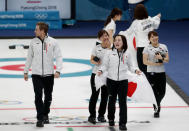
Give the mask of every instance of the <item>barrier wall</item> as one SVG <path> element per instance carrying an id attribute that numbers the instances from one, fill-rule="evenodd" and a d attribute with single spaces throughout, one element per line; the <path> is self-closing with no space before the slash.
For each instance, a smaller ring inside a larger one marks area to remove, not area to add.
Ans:
<path id="1" fill-rule="evenodd" d="M 71 17 L 71 0 L 7 0 L 7 11 L 59 11 L 60 13 L 60 18 L 65 19 L 70 19 Z"/>
<path id="2" fill-rule="evenodd" d="M 5 0 L 0 0 L 0 11 L 5 11 Z"/>
<path id="3" fill-rule="evenodd" d="M 18 11 L 9 11 L 5 12 L 0 12 L 0 20 L 5 20 L 9 19 L 14 20 L 14 19 L 31 20 L 35 19 L 36 20 L 58 20 L 60 19 L 59 14 L 59 12 L 57 11 L 22 11 L 24 12 Z"/>
<path id="4" fill-rule="evenodd" d="M 0 29 L 35 29 L 36 23 L 40 21 L 41 21 L 45 22 L 49 24 L 49 28 L 52 29 L 61 29 L 62 27 L 62 21 L 59 16 L 59 12 L 57 11 L 27 11 L 21 12 L 23 11 L 18 12 L 20 11 L 10 11 L 5 12 L 0 12 Z"/>
<path id="5" fill-rule="evenodd" d="M 40 21 L 36 20 L 15 20 L 17 21 L 13 20 L 15 21 L 11 20 L 5 20 L 7 21 L 3 20 L 0 20 L 0 29 L 35 29 L 36 23 Z M 44 22 L 48 24 L 49 25 L 49 29 L 61 29 L 62 27 L 62 21 L 60 20 L 56 20 L 58 21 L 42 21 L 40 22 Z"/>

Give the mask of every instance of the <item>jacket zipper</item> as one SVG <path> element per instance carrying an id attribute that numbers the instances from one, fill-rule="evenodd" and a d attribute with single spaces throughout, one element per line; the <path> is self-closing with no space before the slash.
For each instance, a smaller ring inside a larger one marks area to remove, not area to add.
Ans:
<path id="1" fill-rule="evenodd" d="M 44 65 L 43 60 L 43 40 L 42 42 L 42 76 L 44 76 L 44 66 L 43 63 Z"/>
<path id="2" fill-rule="evenodd" d="M 120 56 L 118 50 L 117 51 L 119 59 L 118 70 L 118 82 L 119 80 L 119 73 L 120 61 Z"/>

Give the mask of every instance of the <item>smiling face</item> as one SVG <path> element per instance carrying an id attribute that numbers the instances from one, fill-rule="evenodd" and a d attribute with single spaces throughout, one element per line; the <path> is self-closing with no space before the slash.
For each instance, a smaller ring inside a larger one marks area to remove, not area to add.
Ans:
<path id="1" fill-rule="evenodd" d="M 100 37 L 100 41 L 104 42 L 103 43 L 108 40 L 109 40 L 109 37 L 107 33 L 105 33 Z"/>
<path id="2" fill-rule="evenodd" d="M 157 44 L 159 39 L 159 37 L 155 35 L 151 34 L 150 39 L 149 39 L 152 44 Z"/>
<path id="3" fill-rule="evenodd" d="M 121 51 L 123 46 L 123 42 L 121 36 L 116 36 L 114 40 L 114 44 L 115 48 L 119 50 L 120 51 Z"/>
<path id="4" fill-rule="evenodd" d="M 106 32 L 104 33 L 103 34 L 100 38 L 99 38 L 101 42 L 102 40 L 102 46 L 107 48 L 108 47 L 110 46 L 109 43 L 110 45 L 109 40 L 109 36 Z"/>

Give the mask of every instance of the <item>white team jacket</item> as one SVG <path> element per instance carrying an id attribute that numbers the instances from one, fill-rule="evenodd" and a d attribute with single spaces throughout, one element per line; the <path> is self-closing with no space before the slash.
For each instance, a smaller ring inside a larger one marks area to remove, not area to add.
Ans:
<path id="1" fill-rule="evenodd" d="M 118 53 L 117 49 L 112 49 L 114 50 L 108 50 L 105 55 L 104 58 L 102 65 L 99 70 L 101 70 L 103 72 L 107 71 L 108 73 L 107 77 L 110 79 L 117 81 L 119 81 L 123 80 L 128 79 L 129 75 L 127 73 L 129 72 L 127 71 L 135 72 L 135 70 L 139 68 L 135 67 L 134 66 L 134 65 L 132 61 L 131 55 L 126 51 L 125 53 L 122 52 L 118 54 Z"/>
<path id="2" fill-rule="evenodd" d="M 149 45 L 148 34 L 151 31 L 158 28 L 160 23 L 160 18 L 158 16 L 150 17 L 150 15 L 147 19 L 139 20 L 134 20 L 130 27 L 125 31 L 120 31 L 119 34 L 122 35 L 129 37 L 132 33 L 134 33 L 136 40 L 136 46 L 139 47 L 145 47 Z"/>
<path id="3" fill-rule="evenodd" d="M 54 74 L 54 57 L 56 60 L 56 71 L 61 72 L 62 66 L 62 56 L 60 48 L 57 41 L 53 38 L 48 36 L 46 36 L 43 42 L 38 38 L 37 37 L 33 39 L 32 40 L 29 47 L 27 58 L 25 65 L 24 73 L 28 73 L 29 70 L 32 65 L 32 74 L 46 76 L 44 75 L 49 75 Z"/>

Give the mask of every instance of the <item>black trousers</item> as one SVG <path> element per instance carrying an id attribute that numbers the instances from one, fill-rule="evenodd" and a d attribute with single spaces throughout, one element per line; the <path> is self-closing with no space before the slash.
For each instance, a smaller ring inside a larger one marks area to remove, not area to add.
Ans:
<path id="1" fill-rule="evenodd" d="M 139 69 L 147 76 L 147 65 L 144 65 L 143 62 L 143 53 L 144 47 L 137 47 L 137 60 Z"/>
<path id="2" fill-rule="evenodd" d="M 157 104 L 160 108 L 160 104 L 165 95 L 166 89 L 166 77 L 165 72 L 161 73 L 148 73 L 148 80 L 152 87 L 155 97 L 156 97 Z"/>
<path id="3" fill-rule="evenodd" d="M 100 106 L 98 112 L 99 113 L 98 116 L 100 117 L 104 117 L 104 115 L 106 111 L 108 96 L 108 91 L 106 86 L 105 85 L 100 88 L 100 89 L 96 91 L 95 82 L 95 75 L 97 74 L 92 73 L 90 81 L 91 85 L 92 94 L 90 98 L 89 105 L 89 109 L 90 117 L 96 117 L 96 106 L 98 98 L 100 91 L 101 89 L 101 99 Z"/>
<path id="4" fill-rule="evenodd" d="M 32 75 L 32 79 L 34 88 L 35 98 L 35 104 L 37 112 L 37 119 L 39 120 L 43 120 L 43 116 L 48 114 L 50 111 L 50 107 L 52 99 L 52 95 L 54 82 L 54 75 L 44 77 L 37 75 Z M 43 91 L 44 93 L 44 102 L 43 99 Z"/>
<path id="5" fill-rule="evenodd" d="M 109 79 L 107 79 L 107 83 L 109 94 L 108 112 L 108 119 L 110 120 L 114 120 L 115 118 L 115 108 L 117 97 L 118 94 L 119 102 L 120 111 L 119 114 L 119 122 L 120 126 L 122 124 L 126 124 L 127 122 L 127 100 L 126 102 L 128 87 L 128 80 L 116 81 Z"/>

